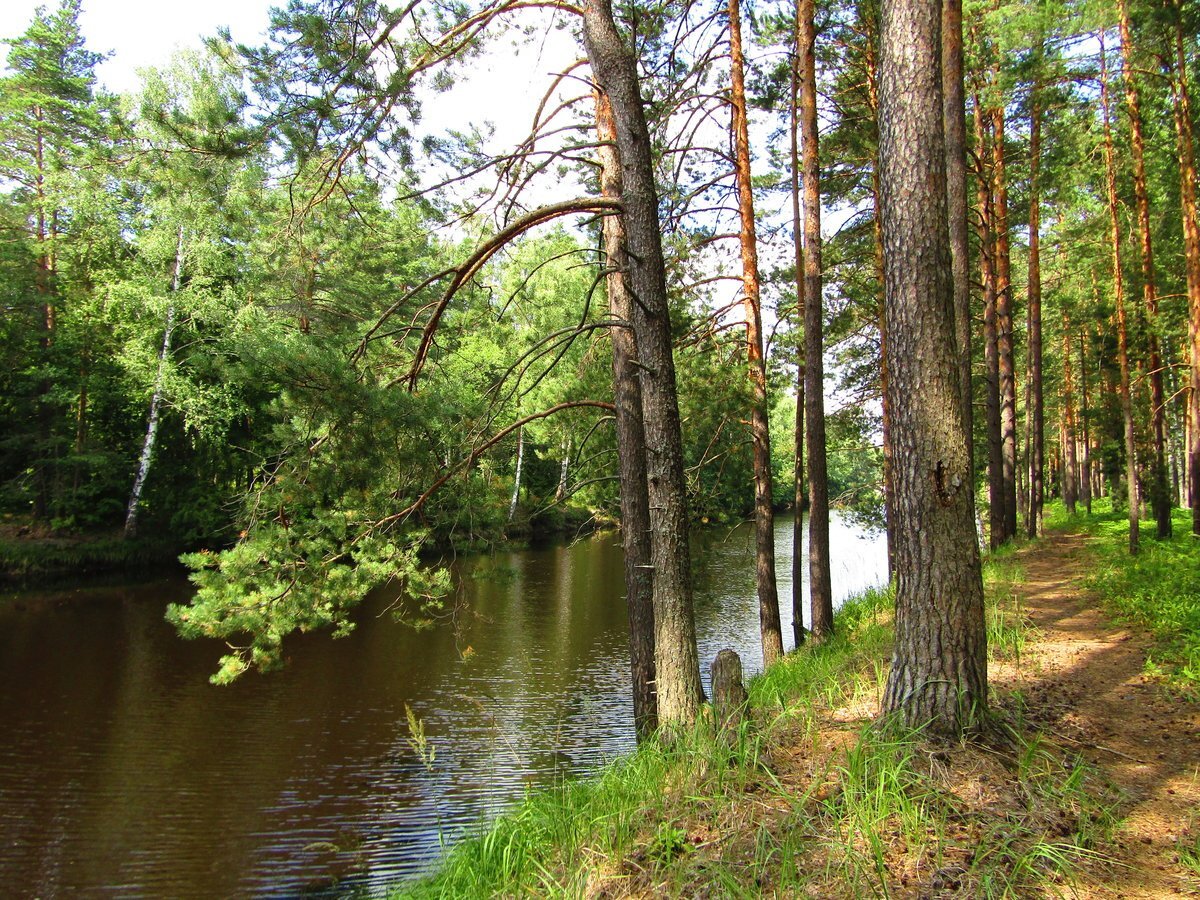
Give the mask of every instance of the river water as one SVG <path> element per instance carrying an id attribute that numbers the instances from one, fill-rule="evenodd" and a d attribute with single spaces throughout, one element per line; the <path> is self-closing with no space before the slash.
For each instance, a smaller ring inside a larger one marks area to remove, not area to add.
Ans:
<path id="1" fill-rule="evenodd" d="M 420 633 L 392 622 L 386 590 L 365 601 L 355 633 L 341 640 L 310 634 L 290 641 L 288 668 L 221 688 L 206 683 L 222 647 L 214 642 L 182 642 L 162 619 L 165 605 L 187 599 L 190 587 L 184 578 L 0 596 L 0 886 L 18 896 L 224 897 L 382 891 L 386 885 L 429 868 L 447 844 L 535 787 L 567 774 L 583 774 L 633 747 L 622 563 L 616 534 L 604 533 L 566 544 L 458 561 L 453 618 Z M 725 646 L 738 650 L 750 672 L 761 666 L 754 584 L 752 531 L 745 527 L 709 530 L 695 539 L 696 611 L 702 669 Z M 839 598 L 886 580 L 884 540 L 834 518 L 831 535 L 834 594 Z M 775 529 L 786 642 L 790 645 L 790 522 Z M 423 761 L 413 747 L 405 707 L 421 720 L 433 758 Z"/>

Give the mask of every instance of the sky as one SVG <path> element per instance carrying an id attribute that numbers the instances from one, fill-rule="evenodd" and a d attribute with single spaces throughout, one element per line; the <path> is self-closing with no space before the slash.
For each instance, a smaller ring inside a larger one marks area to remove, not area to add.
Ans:
<path id="1" fill-rule="evenodd" d="M 229 26 L 235 40 L 251 43 L 266 30 L 270 4 L 264 0 L 156 0 L 84 0 L 80 23 L 88 48 L 95 52 L 112 53 L 111 57 L 98 67 L 99 81 L 116 94 L 131 91 L 139 86 L 138 69 L 165 64 L 177 48 L 200 48 L 203 36 L 213 35 L 220 26 Z M 42 3 L 37 0 L 3 0 L 0 4 L 0 38 L 15 38 L 26 30 L 38 6 L 57 7 L 57 0 Z"/>
<path id="2" fill-rule="evenodd" d="M 219 27 L 228 26 L 235 41 L 254 45 L 265 35 L 271 6 L 282 5 L 283 0 L 137 0 L 84 0 L 80 22 L 88 50 L 111 55 L 97 68 L 98 80 L 113 93 L 128 93 L 140 87 L 139 69 L 166 64 L 177 49 L 201 47 L 203 38 L 215 34 Z M 559 71 L 581 54 L 574 41 L 561 30 L 547 29 L 543 35 L 517 48 L 502 38 L 482 59 L 473 61 L 469 76 L 449 94 L 425 106 L 426 123 L 436 128 L 459 124 L 464 118 L 497 120 L 497 141 L 520 139 L 527 129 L 548 72 Z M 0 38 L 15 38 L 25 31 L 38 6 L 55 7 L 58 0 L 0 0 Z M 0 51 L 0 65 L 7 49 Z"/>

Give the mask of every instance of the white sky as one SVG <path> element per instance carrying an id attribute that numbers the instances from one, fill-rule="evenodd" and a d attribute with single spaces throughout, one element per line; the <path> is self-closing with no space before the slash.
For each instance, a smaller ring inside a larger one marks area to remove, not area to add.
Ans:
<path id="1" fill-rule="evenodd" d="M 95 52 L 114 54 L 98 68 L 99 80 L 113 92 L 122 93 L 139 87 L 138 68 L 165 64 L 176 49 L 183 47 L 199 48 L 203 36 L 213 35 L 220 26 L 229 26 L 235 40 L 252 43 L 266 30 L 270 3 L 264 0 L 143 0 L 84 0 L 80 23 L 88 48 Z M 0 4 L 0 38 L 14 38 L 24 33 L 39 5 L 51 10 L 57 7 L 57 0 L 42 3 L 35 0 L 3 0 Z"/>

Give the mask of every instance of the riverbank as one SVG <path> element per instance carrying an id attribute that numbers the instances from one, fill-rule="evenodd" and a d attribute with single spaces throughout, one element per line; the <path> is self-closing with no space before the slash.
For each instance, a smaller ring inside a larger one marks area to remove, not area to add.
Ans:
<path id="1" fill-rule="evenodd" d="M 116 573 L 136 573 L 180 568 L 177 558 L 182 549 L 177 542 L 156 537 L 125 538 L 118 532 L 109 533 L 63 534 L 38 530 L 26 524 L 4 522 L 0 530 L 0 582 L 20 586 L 52 583 L 64 579 L 75 579 L 99 574 Z"/>
<path id="2" fill-rule="evenodd" d="M 651 744 L 592 778 L 535 795 L 477 837 L 458 845 L 432 880 L 399 886 L 395 896 L 583 895 L 596 897 L 685 896 L 714 892 L 724 896 L 1019 896 L 1070 889 L 1080 896 L 1157 896 L 1200 887 L 1200 834 L 1193 810 L 1200 807 L 1199 720 L 1194 702 L 1165 692 L 1143 668 L 1144 655 L 1158 650 L 1107 622 L 1083 587 L 1084 572 L 1098 573 L 1112 548 L 1076 529 L 994 557 L 986 564 L 990 666 L 998 728 L 987 740 L 946 745 L 873 727 L 891 642 L 889 599 L 875 592 L 847 605 L 839 614 L 837 639 L 793 654 L 750 684 L 753 720 L 731 751 L 699 728 L 670 751 Z M 1153 734 L 1154 748 L 1133 747 Z"/>
<path id="3" fill-rule="evenodd" d="M 140 536 L 127 540 L 119 529 L 88 531 L 58 531 L 26 520 L 11 517 L 0 522 L 0 583 L 25 587 L 45 585 L 102 574 L 136 574 L 182 570 L 179 555 L 199 548 L 169 536 Z M 510 549 L 520 549 L 559 539 L 573 539 L 598 531 L 616 528 L 616 521 L 583 507 L 554 507 L 531 514 L 522 509 L 504 531 L 493 535 L 459 534 L 434 535 L 423 549 L 422 556 L 433 561 L 461 554 L 494 551 L 499 543 Z"/>

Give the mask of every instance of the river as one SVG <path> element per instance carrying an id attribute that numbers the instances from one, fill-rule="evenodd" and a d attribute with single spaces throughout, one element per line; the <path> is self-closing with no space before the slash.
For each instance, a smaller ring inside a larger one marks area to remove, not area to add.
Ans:
<path id="1" fill-rule="evenodd" d="M 420 633 L 392 622 L 386 590 L 365 601 L 354 633 L 340 640 L 308 634 L 287 642 L 289 666 L 268 676 L 250 675 L 228 688 L 207 684 L 222 645 L 179 640 L 162 618 L 165 605 L 186 600 L 191 588 L 184 578 L 4 595 L 0 600 L 0 882 L 19 896 L 112 895 L 126 897 L 283 896 L 359 889 L 369 893 L 432 866 L 445 844 L 503 809 L 529 789 L 567 774 L 584 774 L 633 746 L 621 555 L 614 532 L 565 544 L 468 558 L 455 563 L 454 617 Z M 696 611 L 702 669 L 726 645 L 738 651 L 751 672 L 761 666 L 754 584 L 752 530 L 708 529 L 694 540 Z M 885 542 L 836 518 L 830 528 L 834 594 L 839 599 L 886 579 Z M 785 643 L 791 643 L 791 524 L 780 520 L 776 537 Z M 406 707 L 422 722 L 433 758 L 423 762 L 412 747 Z"/>

